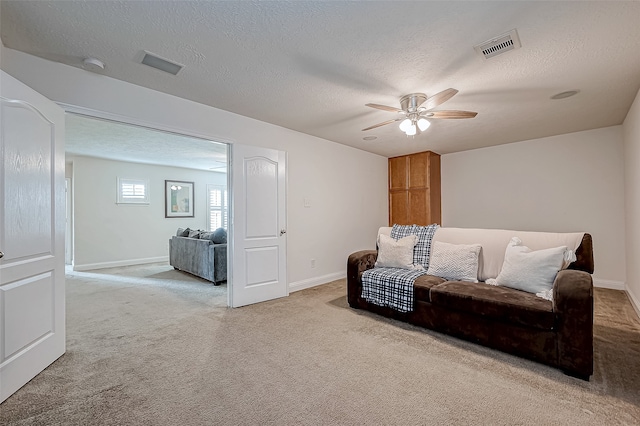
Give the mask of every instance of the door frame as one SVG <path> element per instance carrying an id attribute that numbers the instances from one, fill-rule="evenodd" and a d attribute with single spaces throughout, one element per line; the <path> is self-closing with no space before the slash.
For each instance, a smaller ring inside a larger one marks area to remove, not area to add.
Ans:
<path id="1" fill-rule="evenodd" d="M 65 219 L 66 219 L 65 226 L 65 265 L 72 265 L 74 256 L 73 251 L 73 203 L 72 178 L 65 176 L 65 199 L 66 203 L 65 208 L 66 212 Z M 65 168 L 67 163 L 65 162 Z"/>
<path id="2" fill-rule="evenodd" d="M 154 122 L 139 119 L 131 117 L 73 105 L 60 102 L 55 102 L 67 113 L 71 113 L 90 118 L 106 120 L 124 124 L 136 126 L 155 131 L 160 131 L 177 135 L 202 139 L 218 143 L 224 143 L 227 147 L 227 190 L 229 198 L 229 205 L 233 206 L 232 197 L 233 191 L 231 173 L 232 168 L 231 153 L 231 146 L 235 141 L 194 131 L 190 131 Z M 227 306 L 231 307 L 231 290 L 233 279 L 233 266 L 229 259 L 233 256 L 228 253 L 227 260 Z M 228 240 L 233 241 L 232 213 L 231 208 L 227 210 L 229 227 L 228 230 Z M 232 244 L 227 246 L 230 252 L 234 249 Z"/>

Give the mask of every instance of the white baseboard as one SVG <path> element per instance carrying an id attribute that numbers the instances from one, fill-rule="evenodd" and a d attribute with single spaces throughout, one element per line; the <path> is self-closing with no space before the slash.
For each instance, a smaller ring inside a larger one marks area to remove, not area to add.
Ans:
<path id="1" fill-rule="evenodd" d="M 604 288 L 609 289 L 620 290 L 624 291 L 626 290 L 625 283 L 620 281 L 606 280 L 601 279 L 597 278 L 593 278 L 593 283 L 594 287 Z"/>
<path id="2" fill-rule="evenodd" d="M 640 301 L 629 289 L 627 285 L 626 292 L 628 297 L 630 301 L 638 316 L 639 318 L 640 316 Z"/>
<path id="3" fill-rule="evenodd" d="M 302 290 L 313 287 L 333 281 L 340 279 L 346 278 L 346 272 L 337 272 L 339 273 L 334 273 L 312 278 L 290 283 L 289 286 L 289 292 L 293 292 Z"/>
<path id="4" fill-rule="evenodd" d="M 144 264 L 153 263 L 168 262 L 169 259 L 168 256 L 161 256 L 161 257 L 134 259 L 119 261 L 105 262 L 89 264 L 84 264 L 80 265 L 76 264 L 73 265 L 73 271 L 87 271 L 96 269 L 100 269 L 118 267 L 137 265 Z"/>

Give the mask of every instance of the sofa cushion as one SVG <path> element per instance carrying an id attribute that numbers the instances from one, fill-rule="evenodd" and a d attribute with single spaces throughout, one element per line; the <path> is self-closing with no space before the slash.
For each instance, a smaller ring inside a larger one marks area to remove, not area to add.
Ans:
<path id="1" fill-rule="evenodd" d="M 562 269 L 564 262 L 567 266 L 571 260 L 575 260 L 574 253 L 565 246 L 533 251 L 528 247 L 523 245 L 519 238 L 513 237 L 506 249 L 503 266 L 500 273 L 495 280 L 497 285 L 509 287 L 532 293 L 537 293 L 551 290 L 557 273 Z"/>
<path id="2" fill-rule="evenodd" d="M 512 323 L 534 328 L 550 330 L 554 325 L 555 316 L 552 302 L 541 298 L 533 294 L 509 288 L 492 286 L 482 283 L 475 283 L 455 281 L 449 281 L 432 287 L 430 291 L 431 303 L 453 310 L 463 311 L 507 323 Z"/>
<path id="3" fill-rule="evenodd" d="M 430 302 L 430 289 L 435 286 L 445 282 L 445 279 L 436 276 L 428 275 L 422 275 L 415 279 L 414 284 L 414 300 L 419 301 Z"/>
<path id="4" fill-rule="evenodd" d="M 434 236 L 433 241 L 441 241 L 454 244 L 480 244 L 482 249 L 479 259 L 479 270 L 478 279 L 483 282 L 490 278 L 496 278 L 500 273 L 504 260 L 505 250 L 512 237 L 516 236 L 520 238 L 523 244 L 533 250 L 541 250 L 561 246 L 565 246 L 574 251 L 580 246 L 584 233 L 558 233 L 534 232 L 488 229 L 446 228 L 439 228 Z"/>
<path id="5" fill-rule="evenodd" d="M 385 235 L 378 235 L 378 256 L 375 265 L 376 268 L 391 268 L 414 269 L 413 258 L 413 250 L 417 240 L 416 235 L 410 235 L 396 240 Z"/>
<path id="6" fill-rule="evenodd" d="M 211 241 L 216 244 L 226 244 L 227 242 L 227 233 L 225 229 L 221 227 L 216 229 L 211 233 Z"/>
<path id="7" fill-rule="evenodd" d="M 188 235 L 186 235 L 190 238 L 199 238 L 201 231 L 197 230 L 189 230 Z"/>
<path id="8" fill-rule="evenodd" d="M 448 280 L 456 280 L 463 281 L 478 282 L 478 260 L 481 247 L 479 244 L 466 245 L 464 244 L 451 244 L 438 241 L 434 241 L 428 270 L 428 274 L 444 278 Z"/>
<path id="9" fill-rule="evenodd" d="M 415 235 L 417 239 L 413 252 L 413 265 L 421 265 L 425 270 L 428 269 L 431 250 L 432 240 L 435 233 L 440 225 L 434 224 L 426 226 L 412 225 L 402 225 L 394 224 L 389 234 L 383 234 L 385 235 L 389 235 L 396 240 L 411 235 Z"/>
<path id="10" fill-rule="evenodd" d="M 176 236 L 183 237 L 188 237 L 190 230 L 189 228 L 183 229 L 185 228 L 178 228 L 177 233 L 176 231 Z"/>

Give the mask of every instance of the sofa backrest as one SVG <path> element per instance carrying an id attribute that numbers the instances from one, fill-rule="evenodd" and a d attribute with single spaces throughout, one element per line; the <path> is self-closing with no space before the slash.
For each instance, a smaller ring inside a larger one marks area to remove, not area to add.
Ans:
<path id="1" fill-rule="evenodd" d="M 489 278 L 495 278 L 499 274 L 503 264 L 506 247 L 513 236 L 522 239 L 522 245 L 528 246 L 532 251 L 562 246 L 566 246 L 576 253 L 577 260 L 568 266 L 569 269 L 577 269 L 593 273 L 593 259 L 591 241 L 591 236 L 582 232 L 576 233 L 561 233 L 539 232 L 492 229 L 455 228 L 440 227 L 436 232 L 432 240 L 454 244 L 478 244 L 482 246 L 479 259 L 478 280 L 485 281 Z M 392 227 L 381 227 L 379 233 L 390 235 Z"/>
<path id="2" fill-rule="evenodd" d="M 189 244 L 194 244 L 204 246 L 225 246 L 226 248 L 226 243 L 219 244 L 215 243 L 209 239 L 203 239 L 187 237 L 176 236 L 172 236 L 171 239 L 174 240 L 178 239 L 192 242 Z"/>

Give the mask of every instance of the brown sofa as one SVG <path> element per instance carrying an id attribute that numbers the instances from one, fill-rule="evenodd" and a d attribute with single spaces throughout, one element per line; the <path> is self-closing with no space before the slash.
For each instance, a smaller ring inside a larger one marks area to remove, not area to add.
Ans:
<path id="1" fill-rule="evenodd" d="M 593 288 L 591 275 L 594 267 L 591 235 L 584 234 L 575 251 L 577 260 L 558 273 L 553 286 L 553 301 L 546 300 L 531 293 L 500 286 L 491 286 L 481 281 L 477 283 L 445 280 L 438 277 L 427 275 L 420 276 L 414 283 L 414 310 L 409 312 L 399 312 L 388 307 L 382 307 L 368 302 L 361 297 L 362 287 L 361 278 L 364 271 L 374 267 L 378 251 L 372 250 L 359 251 L 349 256 L 347 266 L 348 304 L 353 308 L 363 309 L 385 316 L 448 334 L 512 354 L 537 361 L 560 369 L 569 375 L 588 380 L 593 371 Z M 500 232 L 521 236 L 517 231 L 487 230 L 489 234 Z M 475 236 L 471 235 L 466 243 L 473 243 Z"/>

